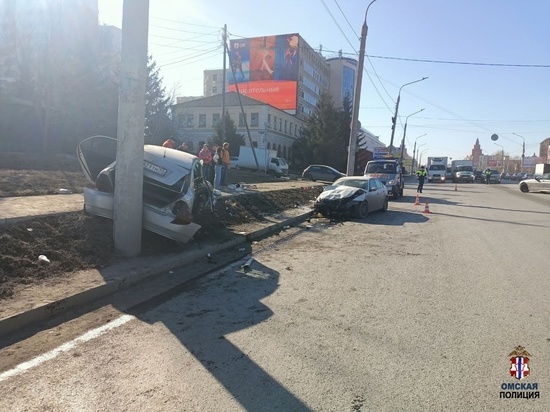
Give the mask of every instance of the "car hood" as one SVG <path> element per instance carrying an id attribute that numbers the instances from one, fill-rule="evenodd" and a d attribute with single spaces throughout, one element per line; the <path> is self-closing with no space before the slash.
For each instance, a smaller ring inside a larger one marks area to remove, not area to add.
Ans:
<path id="1" fill-rule="evenodd" d="M 317 201 L 323 201 L 340 200 L 355 196 L 365 192 L 363 189 L 347 186 L 342 185 L 340 186 L 329 186 L 318 196 Z"/>
<path id="2" fill-rule="evenodd" d="M 188 153 L 173 149 L 152 145 L 145 145 L 143 158 L 144 162 L 144 176 L 167 186 L 171 186 L 190 173 L 194 161 L 196 161 L 197 157 Z M 111 165 L 115 165 L 116 155 L 117 140 L 113 138 L 104 136 L 93 136 L 80 142 L 77 148 L 77 155 L 83 171 L 90 182 L 95 183 L 98 176 L 102 170 Z"/>

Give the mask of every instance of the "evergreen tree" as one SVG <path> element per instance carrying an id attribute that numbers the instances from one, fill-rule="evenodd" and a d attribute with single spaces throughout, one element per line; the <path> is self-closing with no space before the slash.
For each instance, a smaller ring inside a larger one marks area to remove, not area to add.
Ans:
<path id="1" fill-rule="evenodd" d="M 173 102 L 173 96 L 167 96 L 165 89 L 162 85 L 162 79 L 156 64 L 151 56 L 149 56 L 147 69 L 148 75 L 146 89 L 145 112 L 145 137 L 144 139 L 146 144 L 160 144 L 173 135 L 174 131 L 172 119 L 171 106 Z"/>
<path id="2" fill-rule="evenodd" d="M 341 123 L 345 122 L 345 117 L 342 110 L 336 109 L 331 95 L 327 93 L 322 93 L 315 110 L 313 114 L 308 117 L 303 133 L 304 137 L 297 142 L 294 146 L 294 150 L 302 154 L 304 163 L 316 163 L 325 164 L 336 168 L 343 171 L 347 162 L 347 141 L 345 137 L 345 126 Z M 349 140 L 349 122 L 347 127 Z"/>
<path id="3" fill-rule="evenodd" d="M 241 146 L 246 144 L 245 143 L 244 135 L 237 133 L 237 129 L 233 120 L 230 118 L 229 113 L 226 112 L 225 119 L 225 140 L 223 134 L 223 124 L 221 119 L 215 127 L 215 134 L 212 138 L 212 143 L 221 146 L 225 142 L 229 142 L 229 149 L 231 154 L 237 157 Z"/>

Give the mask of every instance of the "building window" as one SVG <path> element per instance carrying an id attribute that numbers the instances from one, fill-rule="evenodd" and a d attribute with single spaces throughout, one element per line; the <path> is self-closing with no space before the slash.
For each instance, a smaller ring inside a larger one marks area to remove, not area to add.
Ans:
<path id="1" fill-rule="evenodd" d="M 194 115 L 192 114 L 187 114 L 186 117 L 186 126 L 184 126 L 190 128 L 194 127 Z"/>
<path id="2" fill-rule="evenodd" d="M 212 75 L 212 80 L 215 82 L 217 82 L 217 75 L 215 74 Z"/>
<path id="3" fill-rule="evenodd" d="M 256 148 L 258 147 L 258 142 L 256 141 L 251 142 L 253 143 L 253 147 Z"/>
<path id="4" fill-rule="evenodd" d="M 279 119 L 279 126 L 278 130 L 281 131 L 282 131 L 282 119 Z"/>
<path id="5" fill-rule="evenodd" d="M 212 116 L 212 126 L 215 127 L 217 126 L 220 121 L 220 114 L 218 113 L 214 113 Z"/>
<path id="6" fill-rule="evenodd" d="M 259 125 L 259 113 L 251 113 L 251 127 L 258 127 Z"/>
<path id="7" fill-rule="evenodd" d="M 267 149 L 270 150 L 271 148 L 271 144 L 269 141 L 267 144 Z"/>
<path id="8" fill-rule="evenodd" d="M 213 86 L 212 88 L 212 92 L 213 94 L 217 94 L 218 93 L 217 90 L 217 86 Z"/>
<path id="9" fill-rule="evenodd" d="M 206 126 L 206 114 L 199 114 L 199 127 L 201 128 L 205 128 Z"/>
<path id="10" fill-rule="evenodd" d="M 287 157 L 287 151 L 286 147 L 287 146 L 283 147 L 283 155 L 282 157 L 286 159 Z"/>
<path id="11" fill-rule="evenodd" d="M 177 116 L 177 124 L 179 128 L 184 127 L 184 115 L 180 113 Z"/>
<path id="12" fill-rule="evenodd" d="M 267 127 L 270 128 L 271 128 L 271 114 L 268 114 L 267 121 Z"/>
<path id="13" fill-rule="evenodd" d="M 273 129 L 275 129 L 276 131 L 277 125 L 277 118 L 278 117 L 274 116 Z"/>
<path id="14" fill-rule="evenodd" d="M 281 146 L 279 143 L 277 150 L 277 157 L 281 157 Z"/>
<path id="15" fill-rule="evenodd" d="M 287 120 L 285 120 L 284 125 L 284 133 L 287 133 Z"/>
<path id="16" fill-rule="evenodd" d="M 239 117 L 238 126 L 240 127 L 244 127 L 245 125 L 245 118 L 246 114 L 243 115 L 243 113 L 239 113 Z"/>

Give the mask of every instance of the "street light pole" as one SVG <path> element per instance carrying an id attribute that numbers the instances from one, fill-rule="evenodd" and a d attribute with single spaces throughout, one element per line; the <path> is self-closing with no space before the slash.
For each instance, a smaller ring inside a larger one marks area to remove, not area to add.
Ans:
<path id="1" fill-rule="evenodd" d="M 389 154 L 392 155 L 393 153 L 393 144 L 395 131 L 398 112 L 399 105 L 400 101 L 400 95 L 401 91 L 405 86 L 422 81 L 428 78 L 429 77 L 425 77 L 412 82 L 410 82 L 405 84 L 401 86 L 398 93 L 398 97 L 396 102 L 395 113 L 393 117 L 392 118 L 392 130 L 389 148 Z"/>
<path id="2" fill-rule="evenodd" d="M 502 171 L 505 171 L 504 154 L 504 147 L 501 145 L 497 143 L 493 143 L 496 145 L 500 147 L 501 147 L 502 151 L 501 152 L 502 156 L 501 158 L 502 166 L 504 170 Z"/>
<path id="3" fill-rule="evenodd" d="M 520 168 L 520 172 L 523 173 L 524 164 L 525 150 L 525 138 L 522 136 L 518 134 L 514 133 L 511 133 L 517 136 L 522 138 L 523 142 L 522 151 L 521 164 Z"/>
<path id="4" fill-rule="evenodd" d="M 420 160 L 419 158 L 417 162 L 416 160 L 417 167 L 420 166 Z M 420 145 L 419 145 L 418 149 L 420 149 L 420 147 L 421 147 L 427 144 L 428 143 L 424 143 Z M 418 155 L 420 155 L 420 150 L 418 150 Z"/>
<path id="5" fill-rule="evenodd" d="M 424 108 L 412 114 L 407 116 L 405 122 L 403 136 L 401 144 L 400 163 L 404 162 L 403 161 L 404 153 L 404 147 L 406 134 L 408 118 L 425 110 Z"/>
<path id="6" fill-rule="evenodd" d="M 428 134 L 424 134 L 422 135 L 417 137 L 415 140 L 413 152 L 413 160 L 411 166 L 411 172 L 413 172 L 414 174 L 415 168 L 415 162 L 416 146 L 417 140 L 422 137 L 427 135 Z"/>
<path id="7" fill-rule="evenodd" d="M 357 135 L 361 88 L 366 44 L 366 39 L 368 31 L 367 20 L 367 14 L 370 7 L 376 0 L 372 0 L 368 6 L 365 13 L 365 17 L 361 32 L 361 36 L 358 67 L 357 70 L 357 79 L 355 84 L 354 97 L 354 101 L 352 109 L 352 116 L 348 149 L 347 170 L 347 175 L 351 176 L 355 174 L 355 155 L 357 144 Z"/>
<path id="8" fill-rule="evenodd" d="M 427 150 L 428 152 L 428 149 L 426 149 L 420 153 L 419 162 L 419 164 L 421 164 L 422 156 Z"/>

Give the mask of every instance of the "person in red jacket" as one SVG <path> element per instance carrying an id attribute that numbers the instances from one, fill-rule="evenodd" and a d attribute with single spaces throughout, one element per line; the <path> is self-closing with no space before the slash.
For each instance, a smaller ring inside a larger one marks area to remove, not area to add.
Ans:
<path id="1" fill-rule="evenodd" d="M 210 181 L 210 177 L 212 172 L 212 155 L 209 148 L 207 144 L 204 144 L 202 148 L 198 154 L 198 157 L 202 160 L 202 164 L 203 174 L 204 178 Z"/>
<path id="2" fill-rule="evenodd" d="M 162 147 L 170 148 L 174 148 L 175 143 L 175 139 L 171 137 L 170 136 L 162 145 Z"/>

